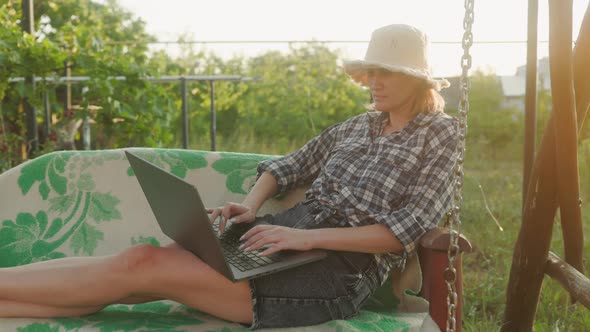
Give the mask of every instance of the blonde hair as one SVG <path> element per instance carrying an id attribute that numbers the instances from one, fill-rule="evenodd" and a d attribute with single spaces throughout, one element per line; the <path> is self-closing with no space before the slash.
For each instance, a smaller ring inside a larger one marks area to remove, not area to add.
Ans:
<path id="1" fill-rule="evenodd" d="M 416 97 L 412 111 L 412 115 L 416 115 L 420 113 L 444 113 L 445 101 L 441 94 L 435 89 L 428 84 L 428 82 L 424 81 L 424 85 L 420 85 L 420 87 L 416 93 Z M 366 104 L 365 108 L 370 111 L 375 110 L 374 103 L 371 103 L 367 105 Z"/>
<path id="2" fill-rule="evenodd" d="M 424 113 L 444 113 L 445 101 L 441 94 L 433 88 L 427 85 L 422 89 L 420 89 L 417 95 L 413 109 L 413 115 L 423 112 Z"/>

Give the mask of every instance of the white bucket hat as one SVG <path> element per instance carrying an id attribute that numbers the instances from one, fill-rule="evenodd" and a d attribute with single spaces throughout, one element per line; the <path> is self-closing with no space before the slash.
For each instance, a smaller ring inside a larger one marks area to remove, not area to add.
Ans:
<path id="1" fill-rule="evenodd" d="M 431 75 L 430 68 L 428 62 L 428 41 L 426 35 L 419 30 L 411 26 L 402 24 L 395 24 L 379 28 L 373 32 L 366 53 L 364 60 L 344 61 L 343 68 L 346 73 L 354 80 L 363 86 L 367 86 L 367 69 L 374 68 L 382 68 L 395 72 L 399 72 L 423 79 L 433 88 L 439 91 L 443 88 L 449 87 L 450 83 L 445 79 L 433 79 Z"/>

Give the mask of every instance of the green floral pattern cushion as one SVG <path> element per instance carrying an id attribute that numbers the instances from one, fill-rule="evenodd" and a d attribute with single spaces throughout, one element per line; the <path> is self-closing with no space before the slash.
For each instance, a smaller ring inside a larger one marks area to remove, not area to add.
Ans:
<path id="1" fill-rule="evenodd" d="M 20 165 L 0 175 L 0 268 L 15 266 L 62 257 L 103 255 L 112 254 L 139 243 L 162 245 L 172 242 L 160 230 L 122 150 L 68 151 L 50 153 Z M 243 326 L 218 319 L 171 301 L 160 301 L 130 306 L 113 305 L 96 314 L 78 318 L 56 319 L 0 319 L 0 331 L 46 332 L 79 331 L 214 331 L 225 332 L 246 330 Z M 165 149 L 134 148 L 135 153 L 198 186 L 206 206 L 218 206 L 227 201 L 241 201 L 254 182 L 258 162 L 272 156 L 247 154 Z M 280 330 L 289 331 L 405 331 L 419 330 L 427 317 L 426 313 L 400 313 L 389 307 L 375 303 L 356 317 L 345 321 L 334 321 L 311 327 Z M 303 197 L 304 189 L 299 189 L 278 200 L 269 200 L 259 213 L 275 213 L 294 204 Z"/>

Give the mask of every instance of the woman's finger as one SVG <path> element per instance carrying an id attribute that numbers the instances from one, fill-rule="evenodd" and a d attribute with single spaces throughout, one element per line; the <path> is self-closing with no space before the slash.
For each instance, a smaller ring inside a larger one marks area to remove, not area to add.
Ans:
<path id="1" fill-rule="evenodd" d="M 253 235 L 243 242 L 241 246 L 240 245 L 240 249 L 248 248 L 250 247 L 258 241 L 263 238 L 267 231 L 262 231 Z"/>
<path id="2" fill-rule="evenodd" d="M 235 215 L 236 206 L 240 206 L 241 205 L 231 202 L 226 202 L 223 207 L 221 212 L 222 220 L 220 221 L 220 225 L 219 229 L 221 234 L 225 231 L 225 227 L 227 222 L 232 216 L 234 213 Z"/>
<path id="3" fill-rule="evenodd" d="M 266 232 L 261 234 L 263 235 L 257 240 L 251 242 L 251 244 L 246 244 L 242 245 L 245 251 L 253 251 L 261 248 L 265 246 L 266 245 L 275 245 L 280 242 L 280 237 L 275 234 L 267 234 L 270 232 Z"/>
<path id="4" fill-rule="evenodd" d="M 253 248 L 253 245 L 259 241 L 264 238 L 268 238 L 273 235 L 274 231 L 276 231 L 276 227 L 270 226 L 271 225 L 266 225 L 264 226 L 256 226 L 259 227 L 259 228 L 257 232 L 249 237 L 248 239 L 244 241 L 241 247 L 242 249 L 247 248 Z"/>
<path id="5" fill-rule="evenodd" d="M 221 209 L 219 208 L 213 208 L 209 217 L 212 224 L 214 224 L 217 219 L 220 215 L 221 213 Z"/>
<path id="6" fill-rule="evenodd" d="M 223 216 L 219 222 L 218 234 L 219 236 L 224 233 L 225 229 L 225 228 L 227 221 Z"/>
<path id="7" fill-rule="evenodd" d="M 257 234 L 266 230 L 271 229 L 277 226 L 271 225 L 257 225 L 249 230 L 240 237 L 240 241 L 248 241 L 251 237 L 256 235 Z"/>
<path id="8" fill-rule="evenodd" d="M 255 216 L 253 215 L 252 215 L 251 211 L 247 211 L 245 212 L 231 217 L 229 221 L 233 223 L 240 223 L 247 222 L 251 222 L 255 220 Z"/>
<path id="9" fill-rule="evenodd" d="M 247 208 L 243 206 L 240 204 L 232 202 L 226 202 L 223 207 L 222 215 L 226 221 L 228 220 L 234 215 L 243 213 L 247 211 Z"/>

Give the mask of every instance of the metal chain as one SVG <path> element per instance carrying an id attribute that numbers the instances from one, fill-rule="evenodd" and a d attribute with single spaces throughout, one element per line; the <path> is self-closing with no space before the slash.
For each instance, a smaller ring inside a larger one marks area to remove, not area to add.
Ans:
<path id="1" fill-rule="evenodd" d="M 447 332 L 456 332 L 457 320 L 462 318 L 457 316 L 458 296 L 456 286 L 457 272 L 454 265 L 459 253 L 459 240 L 461 223 L 460 218 L 462 203 L 462 192 L 464 173 L 465 140 L 467 132 L 467 116 L 469 109 L 469 103 L 468 96 L 470 85 L 468 73 L 472 63 L 472 58 L 470 54 L 470 48 L 473 43 L 472 27 L 474 19 L 474 0 L 464 0 L 465 14 L 463 24 L 464 32 L 462 41 L 463 53 L 461 60 L 462 73 L 459 84 L 460 94 L 460 100 L 458 108 L 458 135 L 459 141 L 457 145 L 457 151 L 458 156 L 454 172 L 455 180 L 454 187 L 453 206 L 447 214 L 447 226 L 449 230 L 450 240 L 447 253 L 448 257 L 448 266 L 444 273 L 444 277 L 448 292 L 447 297 L 448 318 L 447 319 Z"/>

